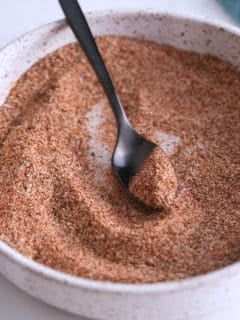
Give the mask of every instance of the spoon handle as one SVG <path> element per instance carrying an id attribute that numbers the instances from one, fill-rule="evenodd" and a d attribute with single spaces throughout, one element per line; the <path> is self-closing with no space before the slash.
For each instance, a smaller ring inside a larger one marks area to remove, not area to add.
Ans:
<path id="1" fill-rule="evenodd" d="M 94 38 L 88 24 L 83 12 L 77 0 L 59 0 L 59 1 L 67 20 L 86 55 L 93 68 L 101 83 L 107 96 L 111 106 L 114 113 L 119 127 L 125 123 L 126 123 L 127 119 L 119 98 L 116 92 L 112 81 L 99 51 Z"/>

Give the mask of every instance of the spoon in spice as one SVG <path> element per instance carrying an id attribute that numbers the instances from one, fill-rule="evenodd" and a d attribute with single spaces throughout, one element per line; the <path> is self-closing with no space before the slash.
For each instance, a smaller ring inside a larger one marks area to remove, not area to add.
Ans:
<path id="1" fill-rule="evenodd" d="M 68 22 L 71 28 L 87 57 L 104 89 L 116 119 L 118 128 L 118 135 L 116 144 L 112 158 L 112 166 L 116 175 L 125 188 L 139 200 L 148 206 L 154 208 L 166 208 L 170 207 L 176 197 L 177 185 L 177 181 L 174 169 L 170 161 L 163 151 L 154 143 L 148 140 L 141 135 L 133 128 L 128 120 L 109 74 L 104 63 L 84 14 L 77 0 L 59 0 L 61 6 Z"/>

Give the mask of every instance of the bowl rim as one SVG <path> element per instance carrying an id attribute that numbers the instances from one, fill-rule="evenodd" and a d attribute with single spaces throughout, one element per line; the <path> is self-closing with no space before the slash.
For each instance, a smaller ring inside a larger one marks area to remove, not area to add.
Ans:
<path id="1" fill-rule="evenodd" d="M 0 240 L 0 254 L 10 262 L 28 271 L 33 274 L 59 284 L 64 284 L 74 288 L 79 288 L 90 291 L 94 291 L 110 293 L 124 293 L 140 295 L 143 294 L 156 294 L 162 292 L 173 292 L 187 290 L 194 288 L 200 288 L 211 283 L 216 284 L 220 282 L 240 275 L 240 261 L 211 272 L 202 275 L 191 277 L 185 279 L 172 281 L 151 283 L 124 283 L 95 280 L 76 276 L 59 271 L 39 263 L 25 256 L 14 249 L 4 242 Z M 118 17 L 126 16 L 153 15 L 185 21 L 195 24 L 200 24 L 212 27 L 240 37 L 240 28 L 231 24 L 217 20 L 210 20 L 206 17 L 199 17 L 189 14 L 175 14 L 165 11 L 148 8 L 143 10 L 129 9 L 121 9 L 92 11 L 87 13 L 87 18 L 99 19 L 110 15 Z M 0 48 L 0 55 L 13 46 L 17 46 L 23 39 L 29 36 L 33 36 L 38 33 L 67 23 L 65 19 L 58 19 L 33 29 L 27 32 Z"/>

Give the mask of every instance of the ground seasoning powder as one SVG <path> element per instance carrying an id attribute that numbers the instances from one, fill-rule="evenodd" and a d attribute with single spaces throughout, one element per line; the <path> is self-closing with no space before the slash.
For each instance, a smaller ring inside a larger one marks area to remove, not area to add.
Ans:
<path id="1" fill-rule="evenodd" d="M 130 182 L 129 187 L 130 192 L 139 200 L 146 205 L 152 208 L 169 210 L 173 204 L 177 194 L 177 180 L 176 176 L 175 171 L 170 161 L 163 151 L 160 148 L 156 147 L 150 155 L 145 160 L 142 166 L 137 174 L 131 178 Z"/>
<path id="2" fill-rule="evenodd" d="M 232 66 L 216 58 L 183 51 L 145 41 L 112 36 L 98 38 L 100 48 L 131 122 L 141 133 L 158 144 L 170 159 L 177 176 L 178 195 L 168 211 L 147 210 L 127 196 L 112 173 L 110 161 L 116 138 L 116 124 L 101 87 L 79 46 L 75 44 L 69 44 L 41 60 L 21 77 L 0 109 L 0 239 L 28 257 L 55 269 L 88 278 L 133 283 L 154 282 L 180 279 L 205 273 L 225 266 L 240 259 L 240 73 Z"/>

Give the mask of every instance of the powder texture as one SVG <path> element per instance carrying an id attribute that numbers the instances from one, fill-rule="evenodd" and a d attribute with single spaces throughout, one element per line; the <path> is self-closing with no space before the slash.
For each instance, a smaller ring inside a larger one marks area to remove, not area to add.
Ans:
<path id="1" fill-rule="evenodd" d="M 177 181 L 174 169 L 170 161 L 166 155 L 162 152 L 160 148 L 155 148 L 148 158 L 146 158 L 140 171 L 130 180 L 129 188 L 130 192 L 142 202 L 152 208 L 165 209 L 169 209 L 173 203 L 175 199 L 177 190 Z"/>
<path id="2" fill-rule="evenodd" d="M 112 36 L 98 38 L 98 43 L 130 121 L 142 135 L 160 145 L 167 154 L 175 170 L 178 183 L 178 194 L 169 212 L 147 210 L 127 196 L 112 173 L 111 158 L 117 134 L 115 119 L 95 75 L 78 45 L 69 44 L 41 60 L 19 79 L 0 109 L 0 238 L 21 253 L 41 263 L 61 271 L 88 278 L 133 283 L 154 282 L 180 279 L 206 273 L 240 260 L 240 74 L 234 67 L 216 58 L 183 51 L 145 41 Z"/>

